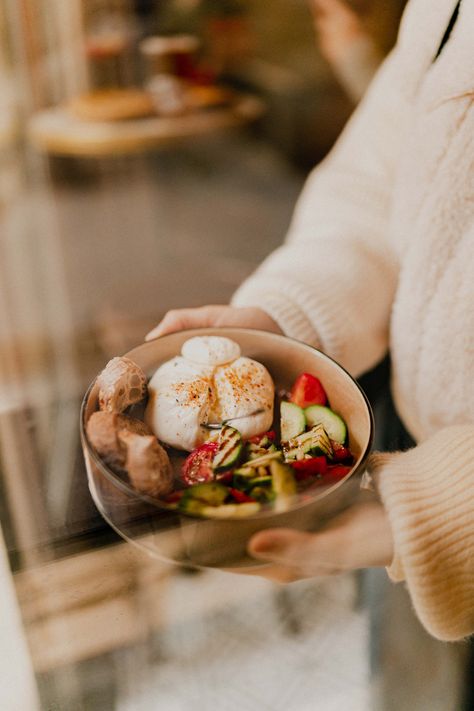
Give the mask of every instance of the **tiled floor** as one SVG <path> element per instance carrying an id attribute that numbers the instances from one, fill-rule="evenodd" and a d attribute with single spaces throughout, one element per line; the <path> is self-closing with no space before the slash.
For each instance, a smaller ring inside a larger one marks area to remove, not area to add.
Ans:
<path id="1" fill-rule="evenodd" d="M 350 576 L 319 582 L 302 582 L 286 588 L 273 586 L 258 580 L 237 581 L 243 599 L 229 599 L 230 589 L 236 585 L 234 576 L 212 572 L 194 577 L 179 576 L 171 582 L 166 603 L 174 623 L 153 640 L 159 655 L 155 663 L 132 650 L 123 656 L 119 671 L 120 691 L 117 711 L 235 711 L 343 711 L 366 711 L 369 707 L 368 633 L 367 613 L 353 608 L 356 599 L 355 580 Z M 197 609 L 212 594 L 215 606 L 199 615 Z M 191 603 L 194 609 L 191 617 L 186 613 Z"/>

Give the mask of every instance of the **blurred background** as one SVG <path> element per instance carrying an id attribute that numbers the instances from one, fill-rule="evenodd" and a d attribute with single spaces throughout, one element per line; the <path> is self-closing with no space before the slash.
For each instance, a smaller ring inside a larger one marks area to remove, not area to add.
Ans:
<path id="1" fill-rule="evenodd" d="M 387 585 L 383 572 L 277 587 L 264 581 L 211 571 L 194 571 L 151 560 L 118 537 L 97 514 L 88 492 L 78 433 L 78 409 L 88 383 L 109 358 L 134 347 L 169 308 L 226 302 L 239 283 L 283 240 L 296 199 L 307 174 L 330 149 L 396 37 L 404 0 L 73 0 L 0 0 L 0 513 L 4 544 L 0 542 L 1 656 L 6 682 L 1 684 L 0 707 L 6 710 L 88 711 L 333 710 L 401 709 L 439 711 L 461 710 L 466 687 L 465 648 L 461 645 L 441 645 L 428 638 L 415 620 L 403 589 Z M 379 391 L 374 404 L 381 418 L 389 405 Z"/>

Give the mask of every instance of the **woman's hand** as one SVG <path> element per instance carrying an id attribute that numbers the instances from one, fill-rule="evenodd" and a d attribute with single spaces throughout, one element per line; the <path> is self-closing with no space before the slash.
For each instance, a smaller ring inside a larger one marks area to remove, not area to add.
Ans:
<path id="1" fill-rule="evenodd" d="M 238 307 L 222 305 L 210 305 L 197 308 L 187 308 L 169 311 L 158 325 L 146 335 L 145 340 L 148 341 L 163 335 L 186 329 L 220 327 L 242 327 L 259 329 L 281 334 L 281 330 L 275 321 L 262 309 L 255 307 Z"/>
<path id="2" fill-rule="evenodd" d="M 383 506 L 376 501 L 357 505 L 337 517 L 324 528 L 315 533 L 302 532 L 291 529 L 280 528 L 264 530 L 254 535 L 249 542 L 248 551 L 251 556 L 272 565 L 249 573 L 275 581 L 287 583 L 306 578 L 328 576 L 351 570 L 370 567 L 388 566 L 393 560 L 393 539 L 390 525 Z"/>
<path id="3" fill-rule="evenodd" d="M 310 5 L 313 12 L 315 28 L 318 35 L 320 49 L 324 57 L 331 63 L 338 63 L 345 54 L 352 43 L 359 41 L 361 37 L 365 38 L 367 34 L 357 13 L 343 0 L 310 0 Z"/>

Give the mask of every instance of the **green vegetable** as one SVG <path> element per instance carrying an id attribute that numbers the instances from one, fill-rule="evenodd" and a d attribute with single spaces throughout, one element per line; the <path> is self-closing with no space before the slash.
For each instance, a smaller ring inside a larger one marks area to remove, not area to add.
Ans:
<path id="1" fill-rule="evenodd" d="M 224 425 L 220 431 L 218 442 L 218 448 L 215 454 L 212 465 L 214 472 L 218 473 L 233 468 L 237 463 L 241 454 L 243 445 L 241 436 L 239 431 L 229 425 Z"/>
<path id="2" fill-rule="evenodd" d="M 342 418 L 329 408 L 321 405 L 313 405 L 304 410 L 308 426 L 312 427 L 319 424 L 323 426 L 329 438 L 341 444 L 345 443 L 347 436 L 347 428 L 345 423 Z"/>
<path id="3" fill-rule="evenodd" d="M 220 506 L 229 495 L 228 489 L 223 485 L 216 482 L 197 484 L 186 489 L 179 502 L 178 508 L 191 513 L 201 513 L 203 507 L 210 506 Z"/>
<path id="4" fill-rule="evenodd" d="M 293 498 L 297 492 L 296 481 L 291 467 L 278 461 L 275 461 L 270 464 L 270 468 L 272 477 L 272 490 L 275 496 L 275 500 L 274 507 L 277 512 L 285 511 L 289 509 Z"/>
<path id="5" fill-rule="evenodd" d="M 266 504 L 271 503 L 275 499 L 275 495 L 271 487 L 267 485 L 265 486 L 255 486 L 249 490 L 249 494 L 255 499 L 261 503 Z"/>
<path id="6" fill-rule="evenodd" d="M 290 402 L 282 401 L 280 405 L 280 418 L 281 440 L 285 442 L 299 435 L 305 431 L 306 426 L 306 422 L 304 410 L 295 404 Z"/>

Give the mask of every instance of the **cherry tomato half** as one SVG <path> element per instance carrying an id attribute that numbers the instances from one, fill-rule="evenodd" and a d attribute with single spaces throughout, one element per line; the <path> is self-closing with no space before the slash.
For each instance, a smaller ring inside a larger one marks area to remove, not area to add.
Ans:
<path id="1" fill-rule="evenodd" d="M 182 479 L 185 484 L 189 486 L 199 483 L 205 483 L 213 480 L 214 476 L 212 464 L 218 446 L 217 442 L 208 442 L 193 450 L 188 456 L 182 466 Z"/>

